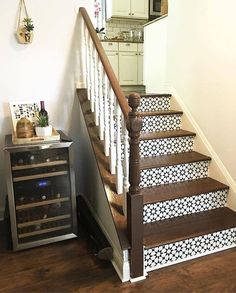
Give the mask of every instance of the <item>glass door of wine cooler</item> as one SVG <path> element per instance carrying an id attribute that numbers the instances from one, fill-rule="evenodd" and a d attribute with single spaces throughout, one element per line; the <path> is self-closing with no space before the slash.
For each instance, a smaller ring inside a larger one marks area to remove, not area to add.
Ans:
<path id="1" fill-rule="evenodd" d="M 10 212 L 13 246 L 15 250 L 22 249 L 61 240 L 71 238 L 76 236 L 76 214 L 75 199 L 74 176 L 70 150 L 72 142 L 57 142 L 49 144 L 42 144 L 18 147 L 5 147 L 8 169 L 8 193 Z"/>

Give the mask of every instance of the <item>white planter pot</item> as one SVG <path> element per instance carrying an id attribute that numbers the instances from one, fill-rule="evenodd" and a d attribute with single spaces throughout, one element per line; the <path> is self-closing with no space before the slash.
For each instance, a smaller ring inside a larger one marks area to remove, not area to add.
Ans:
<path id="1" fill-rule="evenodd" d="M 35 128 L 36 134 L 36 135 L 40 137 L 51 136 L 52 134 L 52 127 L 50 124 L 49 126 L 43 127 L 36 126 Z"/>

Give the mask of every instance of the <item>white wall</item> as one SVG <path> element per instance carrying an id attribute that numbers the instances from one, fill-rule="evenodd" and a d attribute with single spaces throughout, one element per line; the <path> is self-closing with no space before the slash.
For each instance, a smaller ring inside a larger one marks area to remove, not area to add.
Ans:
<path id="1" fill-rule="evenodd" d="M 167 34 L 168 16 L 163 18 L 159 19 L 152 23 L 148 25 L 144 26 L 144 62 L 143 66 L 144 70 L 144 83 L 146 87 L 146 91 L 149 93 L 158 92 L 166 92 L 170 85 L 167 82 L 167 67 L 166 69 L 167 63 Z"/>
<path id="2" fill-rule="evenodd" d="M 29 14 L 33 20 L 35 26 L 34 39 L 32 45 L 21 45 L 17 43 L 14 35 L 16 27 L 17 15 L 19 0 L 10 0 L 6 1 L 0 1 L 0 187 L 0 211 L 3 206 L 3 201 L 6 191 L 3 154 L 4 136 L 12 131 L 10 113 L 8 105 L 8 101 L 19 101 L 44 100 L 53 126 L 70 134 L 78 145 L 77 126 L 77 117 L 78 113 L 73 112 L 73 107 L 75 96 L 75 90 L 74 71 L 76 66 L 75 57 L 76 52 L 78 28 L 76 25 L 77 17 L 77 11 L 79 6 L 84 6 L 93 18 L 93 0 L 26 0 Z M 78 158 L 78 152 L 75 157 Z"/>
<path id="3" fill-rule="evenodd" d="M 234 180 L 230 184 L 236 189 L 236 162 L 235 158 L 236 144 L 236 138 L 234 134 L 236 126 L 236 84 L 235 80 L 236 72 L 236 41 L 235 37 L 236 31 L 236 19 L 234 14 L 236 10 L 236 0 L 227 0 L 222 7 L 222 0 L 169 0 L 167 31 L 161 20 L 145 27 L 145 82 L 148 91 L 160 91 L 160 82 L 172 85 L 202 131 L 214 151 L 218 156 L 229 174 L 224 174 Z"/>
<path id="4" fill-rule="evenodd" d="M 236 74 L 236 20 L 235 16 L 236 6 L 236 0 L 226 0 L 223 5 L 222 0 L 169 0 L 169 8 L 167 57 L 168 79 L 185 103 L 215 151 L 220 158 L 233 179 L 236 180 L 236 161 L 235 157 L 236 147 L 236 138 L 235 134 L 236 124 L 236 84 L 235 80 Z"/>

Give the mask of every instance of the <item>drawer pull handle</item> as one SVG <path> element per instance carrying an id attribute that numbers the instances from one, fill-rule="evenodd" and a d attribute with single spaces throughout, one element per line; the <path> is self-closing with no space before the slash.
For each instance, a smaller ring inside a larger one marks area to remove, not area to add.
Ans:
<path id="1" fill-rule="evenodd" d="M 126 43 L 126 46 L 130 46 L 130 44 L 128 43 Z"/>

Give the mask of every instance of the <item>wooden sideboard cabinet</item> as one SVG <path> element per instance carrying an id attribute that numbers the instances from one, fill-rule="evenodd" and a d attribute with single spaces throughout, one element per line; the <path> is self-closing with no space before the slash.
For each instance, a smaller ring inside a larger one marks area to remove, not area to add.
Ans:
<path id="1" fill-rule="evenodd" d="M 22 145 L 13 145 L 11 135 L 7 135 L 5 141 L 5 167 L 7 179 L 7 185 L 13 250 L 19 250 L 59 241 L 76 237 L 77 232 L 75 182 L 74 176 L 72 152 L 72 141 L 59 130 L 61 140 L 48 143 L 38 142 Z"/>

